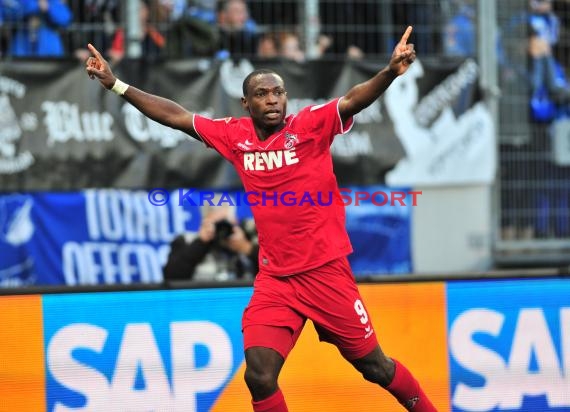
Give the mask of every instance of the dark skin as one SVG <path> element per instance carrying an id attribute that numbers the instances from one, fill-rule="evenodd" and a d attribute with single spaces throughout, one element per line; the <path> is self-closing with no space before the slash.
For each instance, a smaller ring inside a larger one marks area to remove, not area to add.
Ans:
<path id="1" fill-rule="evenodd" d="M 287 95 L 282 78 L 275 74 L 261 74 L 252 78 L 247 88 L 247 93 L 242 99 L 242 105 L 252 119 L 255 131 L 259 140 L 265 140 L 285 126 Z M 413 28 L 409 26 L 394 50 L 389 63 L 372 78 L 351 88 L 340 101 L 339 110 L 343 123 L 370 105 L 380 97 L 397 77 L 405 73 L 416 57 L 413 44 L 407 43 Z M 162 124 L 182 131 L 199 140 L 193 124 L 193 114 L 175 102 L 143 91 L 130 85 L 122 97 L 148 117 Z M 254 401 L 265 399 L 278 389 L 278 377 L 284 362 L 283 357 L 272 349 L 261 347 L 252 347 L 245 351 L 246 365 L 245 380 Z M 383 387 L 390 385 L 394 375 L 394 362 L 383 353 L 379 345 L 367 355 L 359 359 L 349 361 L 367 380 Z M 86 70 L 91 79 L 98 79 L 105 89 L 111 89 L 116 81 L 108 63 L 90 43 L 88 47 L 93 56 L 86 60 Z"/>

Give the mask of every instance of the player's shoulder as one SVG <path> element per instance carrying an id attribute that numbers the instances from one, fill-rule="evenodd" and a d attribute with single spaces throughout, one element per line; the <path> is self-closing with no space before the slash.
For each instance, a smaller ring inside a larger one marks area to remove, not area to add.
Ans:
<path id="1" fill-rule="evenodd" d="M 335 109 L 337 105 L 340 98 L 336 96 L 336 98 L 327 99 L 326 101 L 321 101 L 321 102 L 306 106 L 306 107 L 299 112 L 300 115 L 303 112 L 307 113 L 311 113 L 320 112 L 331 108 Z"/>
<path id="2" fill-rule="evenodd" d="M 297 121 L 305 122 L 306 121 L 311 122 L 315 117 L 315 116 L 331 114 L 332 112 L 336 112 L 339 98 L 333 98 L 325 101 L 306 106 L 297 113 L 296 118 Z"/>
<path id="3" fill-rule="evenodd" d="M 212 118 L 200 116 L 200 118 L 208 122 L 213 126 L 221 128 L 247 128 L 248 126 L 248 118 L 244 117 L 230 117 L 232 116 L 224 117 L 214 117 Z"/>
<path id="4" fill-rule="evenodd" d="M 237 118 L 229 116 L 230 117 L 225 117 L 213 118 L 211 119 L 213 122 L 223 124 L 223 123 L 228 124 L 234 124 L 239 122 L 241 118 Z"/>
<path id="5" fill-rule="evenodd" d="M 336 106 L 336 102 L 338 101 L 338 98 L 333 98 L 335 99 L 330 99 L 324 103 L 312 105 L 308 107 L 309 111 L 313 112 L 316 111 L 323 110 L 331 106 Z"/>

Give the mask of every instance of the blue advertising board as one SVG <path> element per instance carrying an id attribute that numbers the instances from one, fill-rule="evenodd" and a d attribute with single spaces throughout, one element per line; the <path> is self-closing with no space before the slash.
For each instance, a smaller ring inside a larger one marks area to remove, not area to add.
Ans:
<path id="1" fill-rule="evenodd" d="M 170 243 L 176 235 L 186 232 L 197 232 L 202 218 L 200 206 L 208 202 L 203 199 L 213 192 L 179 189 L 167 191 L 162 189 L 142 190 L 92 189 L 76 192 L 41 192 L 0 194 L 0 287 L 31 285 L 85 285 L 108 284 L 157 283 L 162 282 L 162 270 L 170 249 Z M 356 276 L 381 273 L 408 273 L 412 271 L 410 243 L 411 197 L 399 202 L 391 198 L 396 189 L 375 186 L 343 189 L 347 217 L 346 226 L 355 251 L 349 257 Z M 226 194 L 236 208 L 237 219 L 252 218 L 251 209 L 240 192 L 216 192 Z"/>
<path id="2" fill-rule="evenodd" d="M 244 360 L 241 327 L 241 314 L 251 296 L 251 288 L 227 289 L 86 293 L 62 295 L 47 295 L 43 297 L 46 386 L 48 410 L 108 410 L 124 411 L 129 410 L 208 411 Z"/>
<path id="3" fill-rule="evenodd" d="M 570 283 L 562 280 L 525 279 L 521 280 L 449 282 L 447 288 L 448 324 L 452 411 L 457 412 L 477 411 L 494 412 L 504 411 L 545 412 L 570 412 Z"/>

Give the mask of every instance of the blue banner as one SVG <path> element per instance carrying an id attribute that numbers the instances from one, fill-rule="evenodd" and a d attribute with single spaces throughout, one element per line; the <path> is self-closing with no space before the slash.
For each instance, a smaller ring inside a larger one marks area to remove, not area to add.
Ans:
<path id="1" fill-rule="evenodd" d="M 251 288 L 216 289 L 167 291 L 121 292 L 57 295 L 43 296 L 43 303 L 47 410 L 112 410 L 116 411 L 137 410 L 189 411 L 204 412 L 209 411 L 225 387 L 233 378 L 244 359 L 240 317 L 251 295 Z"/>
<path id="2" fill-rule="evenodd" d="M 346 227 L 355 252 L 348 257 L 355 276 L 379 274 L 406 273 L 413 273 L 411 250 L 411 223 L 412 207 L 417 206 L 421 192 L 413 192 L 407 189 L 388 189 L 383 186 L 369 186 L 365 187 L 351 187 L 341 191 L 346 209 Z"/>
<path id="3" fill-rule="evenodd" d="M 452 411 L 457 412 L 477 411 L 492 412 L 520 411 L 531 412 L 570 412 L 569 380 L 570 372 L 570 284 L 563 280 L 526 279 L 528 280 L 450 282 L 447 286 L 449 346 Z"/>
<path id="4" fill-rule="evenodd" d="M 162 283 L 162 268 L 166 262 L 172 239 L 178 234 L 198 231 L 201 220 L 201 207 L 214 192 L 196 191 L 189 189 L 136 191 L 132 190 L 94 189 L 76 192 L 36 192 L 0 195 L 0 286 L 6 287 L 30 285 L 73 285 Z M 342 192 L 347 214 L 347 229 L 355 250 L 349 257 L 356 276 L 383 273 L 408 273 L 412 271 L 410 243 L 410 223 L 413 204 L 422 201 L 407 190 L 388 189 L 381 186 L 343 188 Z M 236 218 L 241 219 L 251 217 L 251 211 L 241 192 L 216 192 L 225 194 L 226 201 L 236 206 Z"/>

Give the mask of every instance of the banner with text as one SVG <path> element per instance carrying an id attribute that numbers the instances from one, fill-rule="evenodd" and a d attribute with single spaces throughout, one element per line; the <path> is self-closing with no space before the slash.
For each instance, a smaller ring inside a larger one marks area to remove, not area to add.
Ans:
<path id="1" fill-rule="evenodd" d="M 233 288 L 157 290 L 89 293 L 53 293 L 42 295 L 0 296 L 0 348 L 2 411 L 174 411 L 218 412 L 251 410 L 251 398 L 244 380 L 245 367 L 241 328 L 241 316 L 252 294 L 250 286 Z M 568 389 L 570 332 L 570 280 L 566 278 L 480 280 L 369 284 L 359 284 L 359 290 L 366 304 L 366 311 L 385 353 L 399 360 L 411 370 L 439 412 L 567 412 L 570 408 L 570 393 Z M 278 380 L 291 411 L 368 412 L 404 410 L 388 392 L 366 382 L 331 344 L 321 342 L 312 322 L 307 322 Z"/>
<path id="2" fill-rule="evenodd" d="M 142 190 L 93 189 L 77 192 L 35 192 L 0 194 L 0 287 L 13 287 L 27 285 L 76 285 L 154 283 L 162 283 L 162 269 L 167 260 L 171 242 L 176 235 L 187 232 L 198 232 L 202 218 L 202 206 L 235 206 L 236 219 L 252 218 L 250 203 L 242 191 L 220 192 L 180 188 L 167 191 L 163 189 Z M 421 193 L 413 193 L 408 190 L 393 190 L 380 186 L 342 188 L 341 194 L 347 211 L 346 226 L 355 250 L 349 259 L 357 276 L 384 273 L 411 273 L 411 208 L 421 202 Z M 211 200 L 214 194 L 219 200 Z M 280 201 L 276 198 L 267 201 Z"/>
<path id="3" fill-rule="evenodd" d="M 82 66 L 74 62 L 20 62 L 3 62 L 0 68 L 0 186 L 5 190 L 72 190 L 107 187 L 134 189 L 153 187 L 204 187 L 217 188 L 242 187 L 233 167 L 212 150 L 181 132 L 161 125 L 147 118 L 131 105 L 88 78 Z M 398 186 L 487 183 L 493 180 L 495 159 L 494 128 L 488 108 L 481 102 L 478 89 L 479 67 L 474 60 L 441 62 L 417 60 L 405 75 L 397 79 L 382 97 L 355 117 L 355 125 L 348 135 L 336 138 L 332 146 L 335 169 L 341 184 L 384 184 Z M 322 103 L 347 92 L 352 86 L 372 77 L 386 63 L 312 61 L 302 65 L 279 61 L 234 61 L 185 60 L 151 64 L 135 61 L 124 61 L 114 71 L 125 81 L 145 90 L 174 100 L 189 110 L 211 117 L 245 116 L 240 101 L 243 80 L 250 71 L 263 66 L 274 69 L 282 75 L 288 92 L 288 113 L 295 113 L 307 105 Z"/>

